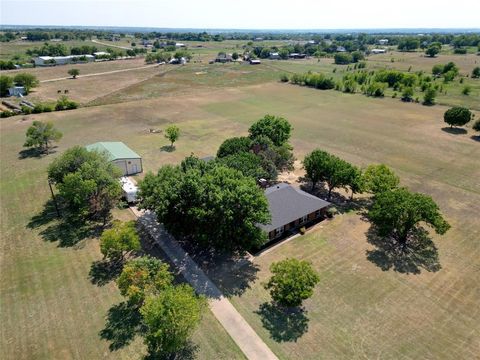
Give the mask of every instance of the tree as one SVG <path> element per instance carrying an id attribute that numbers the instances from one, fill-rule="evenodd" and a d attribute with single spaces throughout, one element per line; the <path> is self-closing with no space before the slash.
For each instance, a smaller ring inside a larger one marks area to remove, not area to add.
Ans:
<path id="1" fill-rule="evenodd" d="M 9 94 L 8 89 L 12 87 L 14 84 L 13 80 L 11 77 L 4 75 L 0 75 L 0 97 L 4 97 L 8 95 Z"/>
<path id="2" fill-rule="evenodd" d="M 425 54 L 429 56 L 430 57 L 434 57 L 440 52 L 441 48 L 441 43 L 437 42 L 433 42 L 435 43 L 430 44 L 428 48 L 426 49 Z"/>
<path id="3" fill-rule="evenodd" d="M 172 286 L 173 277 L 169 270 L 169 266 L 157 259 L 149 256 L 142 257 L 130 260 L 126 263 L 120 275 L 117 280 L 117 284 L 119 288 L 121 295 L 127 298 L 130 303 L 140 307 L 143 304 L 147 296 L 154 296 L 158 295 L 163 291 Z"/>
<path id="4" fill-rule="evenodd" d="M 455 126 L 464 126 L 473 119 L 474 115 L 469 109 L 460 106 L 456 106 L 449 109 L 444 113 L 444 120 L 450 127 Z"/>
<path id="5" fill-rule="evenodd" d="M 406 250 L 410 236 L 415 228 L 419 227 L 421 223 L 429 225 L 439 234 L 444 234 L 450 227 L 441 214 L 438 206 L 430 196 L 418 193 L 412 193 L 404 188 L 399 188 L 381 193 L 377 196 L 374 204 L 367 214 L 369 218 L 375 226 L 379 235 L 390 238 L 397 242 L 402 250 Z"/>
<path id="6" fill-rule="evenodd" d="M 169 358 L 175 353 L 182 349 L 186 344 L 188 339 L 200 322 L 203 312 L 206 306 L 206 300 L 202 297 L 197 297 L 192 287 L 185 284 L 167 288 L 156 296 L 148 297 L 140 310 L 146 329 L 145 342 L 151 355 Z"/>
<path id="7" fill-rule="evenodd" d="M 62 138 L 63 134 L 54 127 L 53 123 L 49 122 L 45 123 L 38 121 L 34 121 L 31 126 L 27 129 L 26 136 L 26 142 L 24 143 L 24 147 L 35 147 L 39 149 L 48 153 L 52 141 L 58 141 Z"/>
<path id="8" fill-rule="evenodd" d="M 479 119 L 473 124 L 472 129 L 478 132 L 480 132 L 480 119 Z"/>
<path id="9" fill-rule="evenodd" d="M 183 236 L 188 240 L 207 248 L 232 251 L 239 250 L 248 250 L 262 245 L 266 239 L 266 234 L 258 228 L 257 224 L 266 224 L 270 219 L 267 201 L 263 191 L 257 186 L 255 180 L 234 169 L 219 165 L 199 169 L 195 166 L 187 167 L 183 171 L 181 167 L 165 166 L 159 169 L 157 175 L 147 174 L 144 179 L 139 185 L 141 201 L 139 205 L 143 208 L 155 211 L 159 221 L 165 224 L 166 229 L 175 235 Z"/>
<path id="10" fill-rule="evenodd" d="M 409 102 L 412 100 L 414 93 L 414 91 L 412 87 L 405 87 L 402 92 L 402 101 Z"/>
<path id="11" fill-rule="evenodd" d="M 476 67 L 472 70 L 472 74 L 471 77 L 474 78 L 480 78 L 480 67 L 476 66 L 478 67 Z"/>
<path id="12" fill-rule="evenodd" d="M 434 76 L 438 76 L 442 74 L 444 69 L 444 65 L 438 64 L 437 64 L 432 67 L 432 73 Z"/>
<path id="13" fill-rule="evenodd" d="M 252 140 L 247 137 L 234 137 L 226 140 L 221 144 L 217 152 L 217 157 L 220 158 L 224 157 L 238 153 L 251 151 L 252 144 Z"/>
<path id="14" fill-rule="evenodd" d="M 233 52 L 232 54 L 232 58 L 234 61 L 238 60 L 239 56 L 240 55 L 236 52 Z"/>
<path id="15" fill-rule="evenodd" d="M 331 193 L 334 188 L 348 186 L 353 178 L 354 168 L 351 164 L 339 158 L 324 151 L 318 149 L 313 151 L 305 157 L 303 164 L 306 171 L 306 178 L 312 182 L 312 191 L 318 181 L 324 181 L 328 186 L 328 200 L 331 196 Z"/>
<path id="16" fill-rule="evenodd" d="M 275 146 L 280 146 L 286 143 L 289 139 L 291 134 L 292 128 L 291 124 L 285 119 L 281 117 L 270 115 L 265 115 L 263 118 L 255 122 L 249 129 L 250 138 L 253 139 L 260 136 L 265 136 L 269 138 Z"/>
<path id="17" fill-rule="evenodd" d="M 77 79 L 76 78 L 80 73 L 79 69 L 74 68 L 69 70 L 68 69 L 68 74 L 72 76 L 73 79 Z"/>
<path id="18" fill-rule="evenodd" d="M 100 249 L 104 257 L 116 261 L 123 261 L 129 253 L 140 250 L 140 239 L 135 227 L 135 222 L 133 221 L 125 222 L 115 221 L 111 229 L 104 230 L 100 238 Z"/>
<path id="19" fill-rule="evenodd" d="M 424 95 L 424 99 L 423 104 L 426 105 L 434 105 L 435 103 L 436 91 L 433 87 L 429 86 L 425 91 Z"/>
<path id="20" fill-rule="evenodd" d="M 175 147 L 174 146 L 174 144 L 178 139 L 180 135 L 180 128 L 174 125 L 171 125 L 167 127 L 165 131 L 165 138 L 167 138 L 171 143 L 171 148 Z"/>
<path id="21" fill-rule="evenodd" d="M 262 164 L 262 159 L 258 156 L 253 153 L 249 152 L 243 152 L 224 157 L 219 159 L 219 163 L 226 166 L 237 170 L 241 172 L 244 176 L 248 176 L 253 178 L 256 180 L 263 178 L 270 180 L 270 175 L 267 171 L 263 169 Z"/>
<path id="22" fill-rule="evenodd" d="M 318 275 L 310 263 L 306 261 L 300 261 L 293 258 L 287 259 L 277 262 L 271 264 L 270 269 L 273 275 L 264 286 L 265 290 L 270 290 L 270 294 L 273 300 L 282 306 L 291 307 L 300 306 L 304 300 L 310 298 L 313 294 L 313 290 L 320 280 Z"/>
<path id="23" fill-rule="evenodd" d="M 93 151 L 89 152 L 85 148 L 75 147 L 68 150 L 61 156 L 55 159 L 48 169 L 48 174 L 49 180 L 55 184 L 59 191 L 60 196 L 64 204 L 70 215 L 84 220 L 91 219 L 96 220 L 102 218 L 104 225 L 110 215 L 111 210 L 118 202 L 122 194 L 121 186 L 118 180 L 121 174 L 119 168 L 111 162 L 109 160 L 106 154 Z"/>
<path id="24" fill-rule="evenodd" d="M 25 90 L 27 94 L 29 93 L 31 89 L 38 86 L 39 82 L 37 78 L 33 75 L 29 73 L 19 73 L 14 76 L 13 80 L 18 86 L 22 86 L 25 87 Z"/>
<path id="25" fill-rule="evenodd" d="M 395 189 L 398 185 L 400 180 L 398 176 L 389 168 L 383 164 L 377 165 L 369 165 L 366 169 L 363 176 L 365 183 L 365 189 L 374 194 L 379 194 L 389 190 Z"/>
<path id="26" fill-rule="evenodd" d="M 337 64 L 344 65 L 349 64 L 353 62 L 353 58 L 351 54 L 345 53 L 338 53 L 334 55 L 334 63 Z"/>

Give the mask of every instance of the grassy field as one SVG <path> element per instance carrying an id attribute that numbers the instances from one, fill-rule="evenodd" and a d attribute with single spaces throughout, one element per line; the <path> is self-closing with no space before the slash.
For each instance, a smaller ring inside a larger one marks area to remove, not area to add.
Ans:
<path id="1" fill-rule="evenodd" d="M 333 70 L 330 59 L 300 61 L 267 61 L 260 66 L 193 63 L 162 75 L 158 67 L 89 78 L 87 82 L 71 93 L 88 106 L 77 110 L 7 118 L 0 121 L 1 181 L 0 318 L 2 322 L 0 346 L 5 359 L 50 358 L 135 358 L 145 350 L 139 339 L 113 353 L 98 333 L 104 328 L 107 310 L 122 300 L 113 282 L 100 287 L 91 283 L 89 273 L 92 262 L 101 258 L 95 236 L 79 239 L 71 246 L 62 245 L 48 230 L 49 224 L 31 223 L 50 195 L 44 175 L 48 163 L 68 147 L 102 141 L 123 141 L 142 156 L 145 169 L 154 171 L 163 164 L 176 163 L 193 152 L 199 156 L 213 155 L 224 138 L 246 134 L 249 124 L 267 113 L 285 116 L 294 126 L 292 141 L 297 159 L 318 146 L 360 166 L 381 162 L 393 167 L 407 187 L 432 195 L 453 227 L 444 237 L 433 236 L 442 269 L 429 271 L 420 263 L 415 264 L 419 274 L 405 273 L 401 268 L 384 270 L 366 257 L 376 248 L 367 239 L 368 225 L 356 212 L 344 213 L 335 219 L 257 259 L 258 279 L 236 292 L 231 301 L 279 357 L 287 359 L 414 358 L 470 359 L 476 356 L 480 318 L 477 304 L 479 289 L 478 285 L 480 224 L 475 215 L 480 212 L 480 145 L 472 130 L 453 132 L 443 126 L 443 106 L 426 107 L 418 104 L 405 104 L 397 99 L 376 99 L 330 91 L 321 91 L 278 83 L 278 76 L 284 71 Z M 323 279 L 313 298 L 306 303 L 306 314 L 296 314 L 288 321 L 265 304 L 269 297 L 260 284 L 268 275 L 268 264 L 288 255 L 311 260 Z M 243 358 L 239 350 L 209 312 L 192 340 L 199 346 L 198 359 Z M 33 120 L 51 120 L 64 134 L 56 153 L 44 158 L 21 158 L 25 131 Z M 150 133 L 149 129 L 163 129 L 170 123 L 176 123 L 183 132 L 174 152 L 163 151 L 168 142 L 161 134 Z M 91 73 L 131 66 L 126 61 L 85 65 L 83 73 Z M 45 79 L 65 76 L 66 67 L 33 70 Z M 75 80 L 63 80 L 50 87 L 45 83 L 33 95 L 49 97 L 56 88 Z M 116 210 L 115 217 L 128 218 L 128 212 Z M 205 58 L 218 49 L 203 49 Z M 404 62 L 397 61 L 387 66 L 403 66 Z"/>
<path id="2" fill-rule="evenodd" d="M 57 114 L 41 118 L 50 118 L 66 135 L 57 149 L 57 153 L 45 158 L 19 158 L 26 129 L 32 118 L 24 122 L 17 117 L 0 122 L 1 142 L 1 229 L 0 274 L 0 317 L 2 325 L 0 344 L 3 359 L 33 359 L 51 358 L 74 359 L 120 358 L 125 359 L 138 358 L 144 351 L 144 346 L 138 338 L 128 345 L 112 353 L 108 347 L 109 343 L 100 337 L 99 332 L 105 328 L 107 310 L 123 300 L 113 282 L 100 287 L 91 283 L 89 272 L 93 261 L 101 259 L 96 236 L 85 237 L 78 233 L 59 234 L 54 225 L 44 223 L 37 217 L 49 195 L 46 179 L 46 167 L 53 158 L 70 146 L 92 140 L 96 135 L 105 138 L 113 124 L 103 116 L 91 119 L 91 124 L 86 124 L 79 115 L 85 110 L 71 112 L 72 117 Z M 242 354 L 211 313 L 207 312 L 192 340 L 199 347 L 197 357 L 203 359 L 221 358 L 226 359 L 243 358 Z M 121 128 L 127 142 L 130 132 L 125 124 Z M 125 219 L 129 217 L 128 213 L 116 211 L 116 217 Z M 132 135 L 137 141 L 141 141 L 141 134 L 137 132 Z"/>

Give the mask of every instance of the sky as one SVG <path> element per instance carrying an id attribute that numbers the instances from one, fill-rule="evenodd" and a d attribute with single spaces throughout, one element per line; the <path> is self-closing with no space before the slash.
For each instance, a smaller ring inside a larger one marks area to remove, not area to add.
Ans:
<path id="1" fill-rule="evenodd" d="M 229 29 L 363 29 L 386 28 L 480 28 L 480 0 L 456 0 L 452 2 L 433 0 L 403 0 L 399 1 L 371 0 L 288 0 L 156 0 L 0 0 L 0 21 L 2 25 L 57 25 L 80 26 L 114 26 L 170 28 Z"/>

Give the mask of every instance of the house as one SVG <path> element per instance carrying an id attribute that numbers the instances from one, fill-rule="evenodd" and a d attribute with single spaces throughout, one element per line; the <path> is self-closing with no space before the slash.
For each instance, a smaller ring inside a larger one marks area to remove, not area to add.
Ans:
<path id="1" fill-rule="evenodd" d="M 373 54 L 379 54 L 386 53 L 386 50 L 384 49 L 380 49 L 374 48 L 376 49 L 372 49 L 369 51 Z"/>
<path id="2" fill-rule="evenodd" d="M 271 52 L 269 56 L 269 59 L 273 60 L 277 60 L 280 59 L 280 56 L 278 52 Z"/>
<path id="3" fill-rule="evenodd" d="M 261 61 L 258 59 L 250 59 L 249 62 L 251 65 L 256 65 L 261 64 Z"/>
<path id="4" fill-rule="evenodd" d="M 309 225 L 324 218 L 330 203 L 285 183 L 281 183 L 265 189 L 265 195 L 268 201 L 271 218 L 270 224 L 264 224 L 258 226 L 267 233 L 270 241 L 281 237 L 285 234 L 294 231 L 300 227 Z"/>
<path id="5" fill-rule="evenodd" d="M 306 54 L 296 53 L 291 53 L 290 55 L 289 53 L 289 58 L 296 59 L 302 59 L 306 58 Z"/>
<path id="6" fill-rule="evenodd" d="M 337 46 L 336 51 L 337 52 L 346 52 L 346 51 L 345 47 L 341 46 Z"/>
<path id="7" fill-rule="evenodd" d="M 378 42 L 379 45 L 387 45 L 389 41 L 388 39 L 379 39 Z"/>
<path id="8" fill-rule="evenodd" d="M 232 62 L 233 60 L 232 56 L 231 54 L 219 53 L 215 59 L 215 62 L 224 63 L 228 62 Z"/>
<path id="9" fill-rule="evenodd" d="M 180 48 L 184 48 L 187 46 L 183 43 L 177 43 L 176 42 L 175 47 Z"/>
<path id="10" fill-rule="evenodd" d="M 187 59 L 183 57 L 179 58 L 172 58 L 169 62 L 169 64 L 179 64 L 183 65 L 187 63 Z"/>
<path id="11" fill-rule="evenodd" d="M 9 96 L 15 96 L 20 97 L 26 95 L 26 90 L 24 86 L 14 86 L 8 89 Z"/>
<path id="12" fill-rule="evenodd" d="M 133 175 L 139 173 L 143 171 L 142 162 L 142 158 L 122 142 L 98 142 L 93 144 L 87 145 L 86 148 L 89 151 L 98 151 L 107 154 L 109 160 L 120 168 L 123 176 Z"/>

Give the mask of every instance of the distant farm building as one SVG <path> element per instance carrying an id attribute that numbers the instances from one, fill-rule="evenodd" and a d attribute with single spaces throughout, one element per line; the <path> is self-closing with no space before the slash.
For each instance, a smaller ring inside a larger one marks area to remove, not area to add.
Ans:
<path id="1" fill-rule="evenodd" d="M 15 96 L 20 97 L 26 95 L 26 91 L 25 87 L 21 86 L 15 86 L 8 89 L 9 96 Z"/>
<path id="2" fill-rule="evenodd" d="M 250 59 L 249 62 L 251 65 L 257 65 L 261 64 L 261 61 L 258 59 Z"/>
<path id="3" fill-rule="evenodd" d="M 371 52 L 373 54 L 381 54 L 386 53 L 386 50 L 384 49 L 371 49 L 370 53 Z"/>
<path id="4" fill-rule="evenodd" d="M 233 60 L 232 56 L 231 54 L 219 53 L 215 59 L 215 62 L 221 63 L 232 62 Z"/>
<path id="5" fill-rule="evenodd" d="M 294 231 L 303 226 L 307 226 L 325 218 L 327 208 L 330 206 L 330 203 L 285 183 L 281 183 L 265 189 L 265 195 L 268 201 L 271 218 L 271 223 L 264 225 L 259 225 L 268 235 L 269 240 L 274 240 Z"/>
<path id="6" fill-rule="evenodd" d="M 175 47 L 180 48 L 184 48 L 187 46 L 183 43 L 177 43 L 176 42 Z"/>
<path id="7" fill-rule="evenodd" d="M 302 59 L 306 58 L 306 54 L 298 53 L 291 53 L 290 55 L 289 53 L 289 58 L 294 59 Z"/>
<path id="8" fill-rule="evenodd" d="M 143 170 L 142 161 L 141 157 L 122 142 L 98 142 L 93 144 L 87 145 L 86 148 L 89 151 L 97 151 L 103 153 L 107 155 L 110 161 L 120 168 L 123 176 L 133 175 L 134 174 L 141 173 Z"/>
<path id="9" fill-rule="evenodd" d="M 269 59 L 276 60 L 280 59 L 280 56 L 278 52 L 271 52 L 269 56 Z"/>
<path id="10" fill-rule="evenodd" d="M 36 66 L 48 66 L 63 65 L 88 62 L 93 62 L 96 58 L 92 55 L 86 54 L 88 55 L 80 55 L 58 56 L 40 56 L 33 59 Z"/>
<path id="11" fill-rule="evenodd" d="M 347 51 L 345 47 L 341 46 L 339 46 L 336 48 L 336 52 L 345 52 Z"/>
<path id="12" fill-rule="evenodd" d="M 379 39 L 378 42 L 379 45 L 387 45 L 389 41 L 388 39 Z"/>

